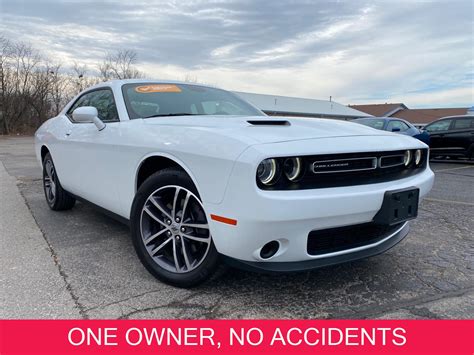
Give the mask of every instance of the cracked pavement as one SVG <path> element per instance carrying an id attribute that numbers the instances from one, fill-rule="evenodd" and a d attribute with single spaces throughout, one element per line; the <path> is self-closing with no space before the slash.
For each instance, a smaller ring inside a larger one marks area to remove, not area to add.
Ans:
<path id="1" fill-rule="evenodd" d="M 474 318 L 474 288 L 473 277 L 474 255 L 474 164 L 465 162 L 432 163 L 437 178 L 433 190 L 420 206 L 418 219 L 411 223 L 411 232 L 405 240 L 384 254 L 368 259 L 297 274 L 267 275 L 247 272 L 222 266 L 216 276 L 202 286 L 189 290 L 175 288 L 156 281 L 140 263 L 134 252 L 127 227 L 102 214 L 89 205 L 79 203 L 69 212 L 51 212 L 44 201 L 41 180 L 41 170 L 35 159 L 32 137 L 0 137 L 0 184 L 1 190 L 0 223 L 1 259 L 0 318 L 99 318 L 142 319 L 165 318 L 198 319 L 207 318 L 342 318 L 419 319 Z"/>

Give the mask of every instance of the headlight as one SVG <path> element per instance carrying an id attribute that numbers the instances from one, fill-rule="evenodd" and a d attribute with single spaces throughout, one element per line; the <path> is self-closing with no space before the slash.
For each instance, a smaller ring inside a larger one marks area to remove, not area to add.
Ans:
<path id="1" fill-rule="evenodd" d="M 267 185 L 271 185 L 276 182 L 277 173 L 278 169 L 277 161 L 275 159 L 271 158 L 272 159 L 266 159 L 262 161 L 259 165 L 257 169 L 257 176 L 261 183 Z"/>
<path id="2" fill-rule="evenodd" d="M 415 156 L 415 165 L 417 166 L 421 163 L 422 155 L 422 151 L 418 149 L 417 151 L 416 149 Z"/>
<path id="3" fill-rule="evenodd" d="M 301 176 L 302 168 L 303 167 L 302 160 L 301 158 L 287 158 L 284 162 L 283 168 L 285 175 L 288 179 L 289 180 L 293 182 L 298 180 Z"/>
<path id="4" fill-rule="evenodd" d="M 412 158 L 412 154 L 410 150 L 407 150 L 404 155 L 404 165 L 407 167 L 411 162 Z"/>

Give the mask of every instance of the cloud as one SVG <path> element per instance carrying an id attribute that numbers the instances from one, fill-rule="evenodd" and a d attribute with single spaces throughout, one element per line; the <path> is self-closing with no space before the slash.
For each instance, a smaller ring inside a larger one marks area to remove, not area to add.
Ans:
<path id="1" fill-rule="evenodd" d="M 95 66 L 107 52 L 119 48 L 133 49 L 138 53 L 140 69 L 155 77 L 181 80 L 187 74 L 199 80 L 229 89 L 325 99 L 329 97 L 346 104 L 397 101 L 406 102 L 411 108 L 422 105 L 445 106 L 459 105 L 468 106 L 473 104 L 474 52 L 473 5 L 471 1 L 451 1 L 429 2 L 387 1 L 373 2 L 353 1 L 323 2 L 305 1 L 283 2 L 223 0 L 210 1 L 188 0 L 159 2 L 142 0 L 130 1 L 105 1 L 1 0 L 0 5 L 0 32 L 9 38 L 29 41 L 51 58 L 69 64 L 75 61 Z"/>
<path id="2" fill-rule="evenodd" d="M 213 49 L 210 54 L 214 57 L 224 58 L 228 58 L 235 53 L 236 49 L 242 44 L 236 43 L 235 43 L 223 46 Z"/>

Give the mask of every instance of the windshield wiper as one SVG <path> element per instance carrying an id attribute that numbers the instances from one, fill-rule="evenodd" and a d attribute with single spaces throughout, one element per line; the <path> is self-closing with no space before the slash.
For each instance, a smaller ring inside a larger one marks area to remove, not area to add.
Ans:
<path id="1" fill-rule="evenodd" d="M 199 115 L 200 114 L 186 113 L 168 113 L 166 114 L 158 114 L 145 117 L 142 117 L 145 119 L 147 118 L 160 117 L 179 116 Z"/>

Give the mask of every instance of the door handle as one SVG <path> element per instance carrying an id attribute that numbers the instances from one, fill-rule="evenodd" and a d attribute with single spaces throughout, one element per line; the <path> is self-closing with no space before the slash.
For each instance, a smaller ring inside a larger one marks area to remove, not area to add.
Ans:
<path id="1" fill-rule="evenodd" d="M 65 135 L 67 137 L 69 137 L 71 135 L 71 131 L 67 131 Z"/>

